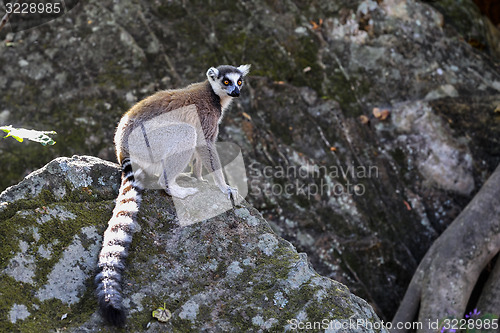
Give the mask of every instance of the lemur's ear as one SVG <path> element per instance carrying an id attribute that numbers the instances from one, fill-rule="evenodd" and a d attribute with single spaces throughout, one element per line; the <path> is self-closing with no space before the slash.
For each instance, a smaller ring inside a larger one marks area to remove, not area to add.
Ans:
<path id="1" fill-rule="evenodd" d="M 219 71 L 214 67 L 210 67 L 212 68 L 209 68 L 206 74 L 207 76 L 207 78 L 214 80 L 218 77 L 219 73 Z"/>
<path id="2" fill-rule="evenodd" d="M 236 68 L 243 74 L 241 75 L 246 76 L 249 72 L 251 65 L 249 64 L 244 64 L 246 65 L 242 65 Z"/>

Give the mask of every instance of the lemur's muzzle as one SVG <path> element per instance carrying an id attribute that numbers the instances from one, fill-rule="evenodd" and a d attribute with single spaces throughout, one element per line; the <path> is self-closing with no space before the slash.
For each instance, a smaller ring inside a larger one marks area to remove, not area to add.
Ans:
<path id="1" fill-rule="evenodd" d="M 239 97 L 240 93 L 240 91 L 238 87 L 235 87 L 229 94 L 230 96 L 235 97 Z"/>

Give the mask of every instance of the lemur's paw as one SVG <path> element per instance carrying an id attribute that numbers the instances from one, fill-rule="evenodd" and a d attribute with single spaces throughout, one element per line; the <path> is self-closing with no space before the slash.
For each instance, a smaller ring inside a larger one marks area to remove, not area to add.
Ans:
<path id="1" fill-rule="evenodd" d="M 193 176 L 191 173 L 187 172 L 182 172 L 184 173 L 181 173 L 177 176 L 180 177 L 191 178 L 192 180 Z"/>
<path id="2" fill-rule="evenodd" d="M 238 190 L 239 189 L 228 186 L 227 186 L 225 190 L 223 190 L 223 193 L 227 194 L 228 199 L 231 200 L 231 198 L 235 201 L 238 195 Z"/>
<path id="3" fill-rule="evenodd" d="M 185 188 L 177 186 L 178 187 L 169 188 L 170 195 L 174 196 L 178 198 L 183 199 L 191 195 L 197 194 L 198 190 L 197 188 Z"/>
<path id="4" fill-rule="evenodd" d="M 205 179 L 201 176 L 196 176 L 196 178 L 199 182 L 208 183 L 210 182 L 206 179 Z"/>

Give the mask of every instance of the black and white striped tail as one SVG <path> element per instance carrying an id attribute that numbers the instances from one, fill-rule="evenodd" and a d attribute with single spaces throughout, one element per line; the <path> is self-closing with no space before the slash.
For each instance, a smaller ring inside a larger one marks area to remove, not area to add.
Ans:
<path id="1" fill-rule="evenodd" d="M 125 309 L 122 303 L 121 286 L 121 281 L 122 273 L 125 267 L 125 260 L 127 256 L 127 251 L 132 240 L 132 235 L 134 231 L 135 220 L 139 209 L 142 189 L 135 179 L 131 163 L 129 159 L 122 160 L 122 181 L 115 207 L 113 211 L 113 215 L 108 224 L 108 228 L 105 232 L 101 251 L 99 255 L 98 266 L 98 273 L 95 279 L 97 296 L 102 315 L 113 325 L 121 327 L 125 325 Z"/>

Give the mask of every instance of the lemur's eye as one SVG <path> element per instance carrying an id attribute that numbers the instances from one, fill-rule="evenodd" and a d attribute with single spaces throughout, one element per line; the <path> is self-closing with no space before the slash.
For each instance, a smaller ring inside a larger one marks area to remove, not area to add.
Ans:
<path id="1" fill-rule="evenodd" d="M 230 81 L 226 79 L 226 80 L 223 81 L 223 84 L 227 86 L 228 85 L 230 84 Z"/>
<path id="2" fill-rule="evenodd" d="M 240 86 L 242 85 L 242 80 L 238 80 L 237 84 Z"/>

